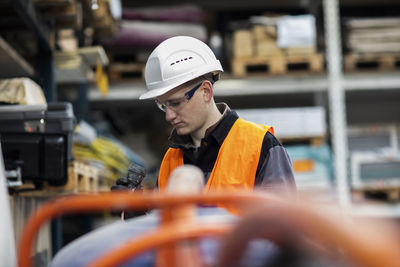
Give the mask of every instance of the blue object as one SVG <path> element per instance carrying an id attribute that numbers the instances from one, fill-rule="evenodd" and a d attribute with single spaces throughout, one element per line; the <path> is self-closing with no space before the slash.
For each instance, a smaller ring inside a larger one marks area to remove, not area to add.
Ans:
<path id="1" fill-rule="evenodd" d="M 149 214 L 124 221 L 117 222 L 98 229 L 81 237 L 64 247 L 54 258 L 49 267 L 79 267 L 84 266 L 100 256 L 105 254 L 111 249 L 120 245 L 138 235 L 144 234 L 148 231 L 156 228 L 159 224 L 158 211 L 154 211 Z M 249 244 L 249 246 L 243 258 L 244 266 L 264 266 L 265 260 L 278 254 L 278 247 L 272 243 L 266 240 L 255 240 Z M 235 223 L 238 218 L 223 209 L 214 207 L 202 207 L 197 209 L 198 221 L 216 224 L 221 223 Z M 207 237 L 199 239 L 199 251 L 202 261 L 210 266 L 215 265 L 220 245 L 219 237 Z M 153 250 L 144 253 L 118 266 L 120 267 L 137 266 L 143 267 L 154 266 L 155 251 Z"/>
<path id="2" fill-rule="evenodd" d="M 308 172 L 295 172 L 295 176 L 296 184 L 299 188 L 313 186 L 313 184 L 318 187 L 324 184 L 327 185 L 333 185 L 333 162 L 331 150 L 327 144 L 324 144 L 319 146 L 303 145 L 299 145 L 287 146 L 285 147 L 293 163 L 294 161 L 301 160 L 312 160 L 314 164 L 312 170 Z"/>

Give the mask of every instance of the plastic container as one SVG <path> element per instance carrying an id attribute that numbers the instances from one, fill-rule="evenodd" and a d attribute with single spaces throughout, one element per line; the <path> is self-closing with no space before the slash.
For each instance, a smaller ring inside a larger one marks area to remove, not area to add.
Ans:
<path id="1" fill-rule="evenodd" d="M 72 158 L 72 138 L 74 129 L 76 123 L 71 103 L 62 102 L 43 105 L 12 105 L 0 106 L 0 138 L 7 171 L 11 169 L 21 168 L 22 176 L 23 180 L 29 179 L 38 182 L 48 181 L 52 185 L 61 185 L 66 183 L 68 178 L 68 163 Z"/>

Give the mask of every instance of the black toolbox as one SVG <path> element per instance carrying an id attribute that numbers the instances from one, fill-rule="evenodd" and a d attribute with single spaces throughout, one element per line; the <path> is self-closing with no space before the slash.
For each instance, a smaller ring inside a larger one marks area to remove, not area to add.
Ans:
<path id="1" fill-rule="evenodd" d="M 66 183 L 68 179 L 68 163 L 72 158 L 72 141 L 73 133 L 76 123 L 71 103 L 65 102 L 58 102 L 45 105 L 8 105 L 0 106 L 0 138 L 5 166 L 6 171 L 10 170 L 19 169 L 22 177 L 22 181 L 30 180 L 37 184 L 39 184 L 45 181 L 52 185 L 62 185 Z"/>

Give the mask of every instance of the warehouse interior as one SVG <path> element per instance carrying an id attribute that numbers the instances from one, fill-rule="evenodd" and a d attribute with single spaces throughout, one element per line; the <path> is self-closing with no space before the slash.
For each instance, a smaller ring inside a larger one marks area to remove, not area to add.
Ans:
<path id="1" fill-rule="evenodd" d="M 317 203 L 331 203 L 347 209 L 356 217 L 391 221 L 399 228 L 400 198 L 400 2 L 396 0 L 355 0 L 209 1 L 155 0 L 141 1 L 119 0 L 0 0 L 0 137 L 5 178 L 13 237 L 17 248 L 27 221 L 37 208 L 54 199 L 65 196 L 108 192 L 118 178 L 125 177 L 132 162 L 145 167 L 147 173 L 141 184 L 145 192 L 155 190 L 161 161 L 170 144 L 168 139 L 173 129 L 152 99 L 139 100 L 139 96 L 146 92 L 145 69 L 147 58 L 159 43 L 173 36 L 185 35 L 197 38 L 208 45 L 220 61 L 224 70 L 214 87 L 214 100 L 226 103 L 244 119 L 257 123 L 274 127 L 276 137 L 286 149 L 292 162 L 298 196 L 312 196 Z M 50 266 L 51 259 L 69 243 L 93 230 L 119 220 L 118 214 L 106 211 L 95 214 L 73 213 L 54 217 L 40 232 L 32 256 L 35 266 Z"/>

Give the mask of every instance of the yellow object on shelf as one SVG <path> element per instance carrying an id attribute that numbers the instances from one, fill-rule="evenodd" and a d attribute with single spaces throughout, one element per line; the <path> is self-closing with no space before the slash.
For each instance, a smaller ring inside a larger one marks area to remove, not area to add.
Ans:
<path id="1" fill-rule="evenodd" d="M 108 94 L 108 79 L 107 75 L 103 70 L 101 62 L 100 63 L 99 59 L 96 68 L 96 84 L 100 92 L 103 96 Z"/>
<path id="2" fill-rule="evenodd" d="M 110 174 L 112 179 L 116 179 L 125 174 L 128 168 L 130 163 L 130 159 L 126 155 L 122 148 L 116 143 L 104 137 L 98 137 L 92 141 L 90 145 L 85 145 L 77 143 L 74 143 L 72 149 L 74 158 L 79 160 L 88 161 L 99 162 L 103 164 L 105 168 Z"/>

